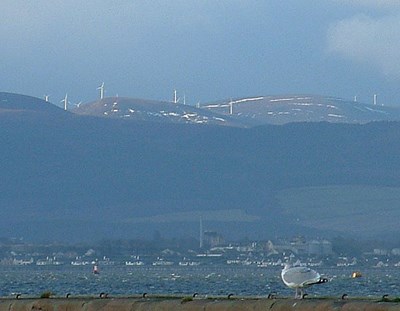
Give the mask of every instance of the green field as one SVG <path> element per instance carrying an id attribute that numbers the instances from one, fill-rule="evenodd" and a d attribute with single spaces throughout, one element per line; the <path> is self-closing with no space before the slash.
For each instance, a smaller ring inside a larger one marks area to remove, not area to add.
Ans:
<path id="1" fill-rule="evenodd" d="M 280 191 L 277 196 L 280 207 L 285 215 L 294 222 L 301 224 L 307 227 L 366 236 L 379 235 L 389 232 L 393 232 L 400 231 L 400 188 L 364 186 L 359 185 L 311 187 L 287 189 Z"/>

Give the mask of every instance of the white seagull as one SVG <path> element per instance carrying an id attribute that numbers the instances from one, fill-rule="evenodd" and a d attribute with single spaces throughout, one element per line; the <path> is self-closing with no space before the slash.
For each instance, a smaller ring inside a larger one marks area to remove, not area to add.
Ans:
<path id="1" fill-rule="evenodd" d="M 284 268 L 281 272 L 281 277 L 284 284 L 290 288 L 295 288 L 295 298 L 303 298 L 304 294 L 303 289 L 312 285 L 325 283 L 329 280 L 323 277 L 317 272 L 307 267 L 303 266 L 293 266 L 289 264 L 285 264 Z"/>

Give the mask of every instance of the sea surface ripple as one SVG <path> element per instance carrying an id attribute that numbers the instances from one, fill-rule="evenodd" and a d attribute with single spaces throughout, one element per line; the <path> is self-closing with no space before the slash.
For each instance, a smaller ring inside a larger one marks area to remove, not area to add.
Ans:
<path id="1" fill-rule="evenodd" d="M 117 296 L 141 295 L 145 293 L 153 295 L 192 295 L 196 293 L 202 296 L 223 296 L 231 294 L 238 296 L 249 296 L 262 297 L 272 293 L 283 297 L 292 296 L 294 292 L 283 284 L 280 277 L 280 267 L 269 267 L 265 268 L 241 266 L 198 266 L 192 267 L 170 266 L 104 266 L 100 268 L 100 273 L 96 275 L 89 266 L 0 266 L 0 296 L 5 297 L 21 294 L 23 296 L 39 296 L 48 290 L 56 296 L 64 296 L 68 293 L 73 296 L 97 296 L 101 293 Z M 318 267 L 318 272 L 329 279 L 328 283 L 312 286 L 306 291 L 310 297 L 341 297 L 344 293 L 351 297 L 381 297 L 386 294 L 392 297 L 400 296 L 400 275 L 398 267 L 372 268 L 362 271 L 362 278 L 351 278 L 352 269 L 348 267 L 326 268 Z"/>

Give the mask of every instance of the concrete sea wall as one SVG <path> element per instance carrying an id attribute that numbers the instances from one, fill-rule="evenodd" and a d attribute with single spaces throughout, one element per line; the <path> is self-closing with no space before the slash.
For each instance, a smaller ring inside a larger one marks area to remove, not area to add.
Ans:
<path id="1" fill-rule="evenodd" d="M 259 311 L 272 310 L 279 311 L 292 310 L 305 311 L 312 310 L 327 311 L 334 310 L 353 311 L 360 310 L 371 311 L 400 310 L 400 302 L 378 301 L 358 299 L 339 300 L 335 299 L 306 299 L 302 300 L 286 299 L 253 299 L 249 298 L 243 299 L 202 299 L 180 298 L 106 298 L 102 299 L 98 298 L 50 298 L 48 299 L 0 299 L 0 311 L 93 311 L 97 310 L 108 311 L 202 311 L 237 311 L 241 310 L 246 311 Z"/>

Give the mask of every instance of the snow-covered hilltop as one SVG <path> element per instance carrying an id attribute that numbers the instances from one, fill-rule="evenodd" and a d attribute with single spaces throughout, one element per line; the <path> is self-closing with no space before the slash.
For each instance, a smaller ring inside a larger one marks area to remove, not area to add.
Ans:
<path id="1" fill-rule="evenodd" d="M 324 121 L 336 123 L 366 123 L 371 121 L 400 120 L 400 109 L 391 107 L 365 104 L 360 102 L 349 101 L 339 98 L 314 95 L 282 95 L 280 96 L 265 96 L 242 98 L 237 98 L 219 101 L 203 105 L 202 108 L 218 113 L 229 115 L 249 124 L 283 124 L 291 122 L 317 122 Z"/>
<path id="2" fill-rule="evenodd" d="M 123 97 L 108 97 L 87 104 L 83 104 L 73 110 L 74 113 L 102 117 L 116 118 L 129 120 L 174 123 L 205 124 L 231 126 L 244 126 L 235 119 L 228 115 L 222 115 L 218 113 L 188 105 L 178 104 L 164 101 L 148 100 Z"/>

